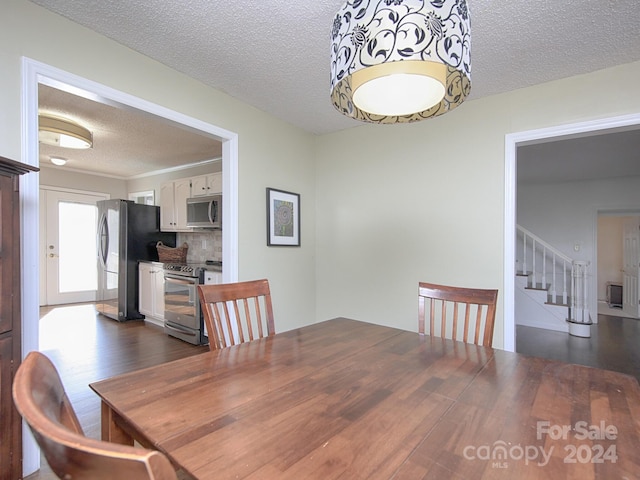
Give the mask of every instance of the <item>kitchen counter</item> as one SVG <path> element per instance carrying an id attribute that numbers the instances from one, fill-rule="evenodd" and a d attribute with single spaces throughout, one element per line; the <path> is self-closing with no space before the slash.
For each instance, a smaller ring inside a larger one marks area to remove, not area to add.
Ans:
<path id="1" fill-rule="evenodd" d="M 222 266 L 219 264 L 214 264 L 210 265 L 205 263 L 195 263 L 189 262 L 186 264 L 196 267 L 200 268 L 205 271 L 208 271 L 220 273 L 222 272 Z M 154 261 L 146 260 L 139 260 L 138 263 L 143 264 L 149 264 L 157 267 L 164 268 L 165 262 Z"/>

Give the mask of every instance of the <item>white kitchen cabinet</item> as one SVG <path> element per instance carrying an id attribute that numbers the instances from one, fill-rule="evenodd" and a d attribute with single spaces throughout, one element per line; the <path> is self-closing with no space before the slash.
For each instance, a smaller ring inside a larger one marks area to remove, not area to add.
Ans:
<path id="1" fill-rule="evenodd" d="M 223 273 L 215 271 L 207 270 L 204 273 L 204 283 L 205 285 L 222 283 L 222 274 Z"/>
<path id="2" fill-rule="evenodd" d="M 205 270 L 204 275 L 204 285 L 218 284 L 222 283 L 222 273 L 217 271 Z M 205 324 L 204 329 L 204 334 L 208 337 L 208 332 Z"/>
<path id="3" fill-rule="evenodd" d="M 215 173 L 194 177 L 191 180 L 191 188 L 192 196 L 196 197 L 222 193 L 222 173 Z"/>
<path id="4" fill-rule="evenodd" d="M 162 325 L 164 318 L 164 271 L 161 263 L 145 262 L 139 262 L 139 292 L 138 307 L 140 312 L 145 315 L 147 321 Z"/>
<path id="5" fill-rule="evenodd" d="M 160 199 L 161 231 L 192 231 L 193 229 L 186 226 L 187 222 L 187 206 L 186 201 L 191 195 L 191 179 L 186 178 L 164 183 L 160 187 Z"/>

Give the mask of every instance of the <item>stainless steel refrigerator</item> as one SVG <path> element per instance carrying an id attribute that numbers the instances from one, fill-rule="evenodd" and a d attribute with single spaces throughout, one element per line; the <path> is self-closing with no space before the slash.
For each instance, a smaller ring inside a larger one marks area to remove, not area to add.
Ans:
<path id="1" fill-rule="evenodd" d="M 159 240 L 168 246 L 176 246 L 176 233 L 160 232 L 160 212 L 157 206 L 138 204 L 128 200 L 114 199 L 97 202 L 98 210 L 98 230 L 97 234 L 98 256 L 98 280 L 97 309 L 99 313 L 119 321 L 135 320 L 145 318 L 138 310 L 138 261 L 143 260 L 158 261 L 156 245 Z"/>

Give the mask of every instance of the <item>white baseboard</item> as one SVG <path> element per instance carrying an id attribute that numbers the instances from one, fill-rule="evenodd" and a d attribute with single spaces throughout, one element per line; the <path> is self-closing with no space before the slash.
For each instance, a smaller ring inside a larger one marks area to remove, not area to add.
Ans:
<path id="1" fill-rule="evenodd" d="M 623 308 L 615 308 L 609 307 L 608 303 L 603 301 L 598 301 L 598 314 L 627 318 L 638 318 L 636 317 L 631 317 L 623 312 Z"/>
<path id="2" fill-rule="evenodd" d="M 160 319 L 155 318 L 147 315 L 144 320 L 145 322 L 150 323 L 157 326 L 165 328 L 164 327 L 164 321 Z"/>

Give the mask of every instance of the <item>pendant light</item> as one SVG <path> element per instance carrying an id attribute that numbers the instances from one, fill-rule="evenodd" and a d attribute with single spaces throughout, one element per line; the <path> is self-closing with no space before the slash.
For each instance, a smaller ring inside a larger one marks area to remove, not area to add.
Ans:
<path id="1" fill-rule="evenodd" d="M 92 133 L 87 129 L 67 119 L 41 114 L 39 117 L 39 141 L 44 144 L 68 148 L 81 149 L 91 148 L 93 140 Z"/>
<path id="2" fill-rule="evenodd" d="M 471 89 L 470 36 L 470 19 L 466 0 L 351 0 L 346 2 L 334 18 L 332 32 L 331 63 L 331 100 L 336 109 L 347 116 L 366 122 L 387 124 L 413 122 L 444 114 L 462 103 Z"/>

